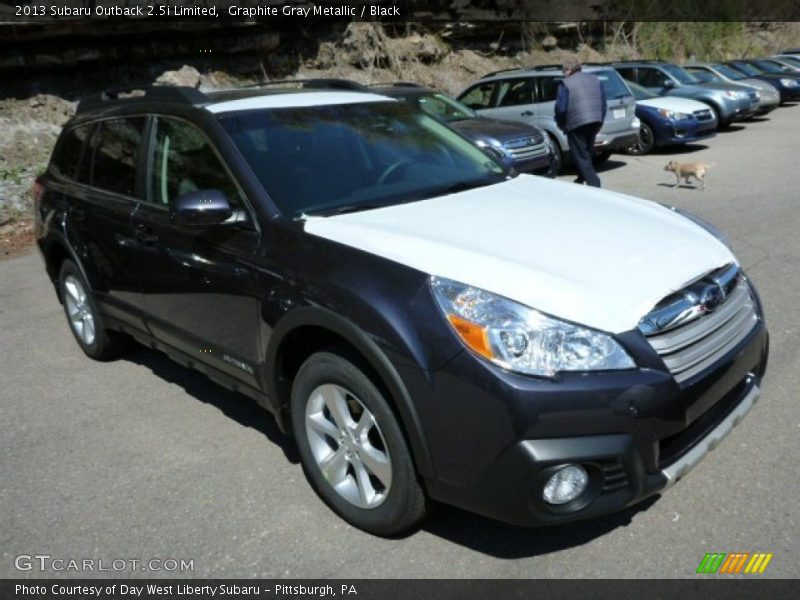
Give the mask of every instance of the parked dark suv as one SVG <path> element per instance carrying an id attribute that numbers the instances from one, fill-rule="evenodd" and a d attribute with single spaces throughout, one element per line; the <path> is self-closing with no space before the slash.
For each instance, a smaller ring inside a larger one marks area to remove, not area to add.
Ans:
<path id="1" fill-rule="evenodd" d="M 270 88 L 203 93 L 185 88 L 152 88 L 136 98 L 102 94 L 80 102 L 76 116 L 65 126 L 46 172 L 35 183 L 37 242 L 77 343 L 92 359 L 107 360 L 120 354 L 131 337 L 253 399 L 274 414 L 282 431 L 294 433 L 307 477 L 321 497 L 345 520 L 372 533 L 393 534 L 419 522 L 431 498 L 521 525 L 565 522 L 619 510 L 676 482 L 722 439 L 755 404 L 767 359 L 767 333 L 758 296 L 722 237 L 709 225 L 676 209 L 602 190 L 512 172 L 439 121 L 400 102 L 331 81 L 311 81 Z"/>

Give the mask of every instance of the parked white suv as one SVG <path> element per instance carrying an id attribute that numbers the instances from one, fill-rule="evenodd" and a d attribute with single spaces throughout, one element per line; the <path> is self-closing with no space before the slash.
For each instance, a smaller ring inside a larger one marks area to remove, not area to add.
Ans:
<path id="1" fill-rule="evenodd" d="M 556 168 L 560 168 L 564 155 L 569 149 L 566 134 L 557 125 L 555 119 L 555 102 L 559 83 L 564 77 L 560 67 L 551 65 L 527 69 L 514 69 L 490 73 L 458 95 L 459 100 L 483 116 L 522 122 L 536 126 L 546 131 L 553 141 Z M 635 99 L 617 72 L 611 68 L 584 66 L 582 70 L 596 75 L 601 81 L 607 100 L 607 112 L 603 126 L 596 138 L 595 147 L 596 162 L 601 162 L 607 159 L 613 151 L 626 149 L 638 141 L 640 122 L 635 114 L 636 106 Z"/>

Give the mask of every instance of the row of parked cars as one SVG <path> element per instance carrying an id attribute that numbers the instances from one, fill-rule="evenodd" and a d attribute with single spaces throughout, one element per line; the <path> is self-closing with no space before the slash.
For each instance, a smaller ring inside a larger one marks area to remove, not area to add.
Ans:
<path id="1" fill-rule="evenodd" d="M 800 100 L 800 53 L 787 52 L 770 58 L 733 60 L 724 62 L 692 62 L 682 66 L 664 61 L 644 60 L 586 64 L 583 69 L 600 77 L 606 94 L 607 114 L 595 145 L 596 161 L 601 162 L 617 151 L 638 155 L 645 154 L 660 146 L 677 145 L 708 139 L 734 122 L 765 115 L 784 103 Z M 563 77 L 559 64 L 491 72 L 463 91 L 456 100 L 437 92 L 408 83 L 375 86 L 375 92 L 404 100 L 441 119 L 502 161 L 522 172 L 545 172 L 554 176 L 562 168 L 568 149 L 566 134 L 555 125 L 554 106 L 559 82 Z"/>

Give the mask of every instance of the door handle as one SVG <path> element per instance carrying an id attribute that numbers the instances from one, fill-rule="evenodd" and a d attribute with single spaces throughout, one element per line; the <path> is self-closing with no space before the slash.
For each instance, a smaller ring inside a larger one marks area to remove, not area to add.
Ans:
<path id="1" fill-rule="evenodd" d="M 525 111 L 520 114 L 525 117 L 532 116 L 535 114 L 533 112 L 529 111 Z"/>
<path id="2" fill-rule="evenodd" d="M 158 236 L 154 234 L 153 229 L 145 224 L 139 223 L 135 225 L 135 237 L 143 246 L 155 246 L 158 241 Z"/>

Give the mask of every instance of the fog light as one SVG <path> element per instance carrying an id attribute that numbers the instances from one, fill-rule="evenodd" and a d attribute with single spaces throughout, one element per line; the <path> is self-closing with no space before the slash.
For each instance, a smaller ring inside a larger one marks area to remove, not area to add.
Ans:
<path id="1" fill-rule="evenodd" d="M 545 501 L 551 504 L 558 505 L 565 504 L 580 496 L 585 490 L 588 484 L 588 476 L 584 468 L 579 465 L 569 465 L 555 472 L 548 480 L 543 489 L 543 497 Z"/>

